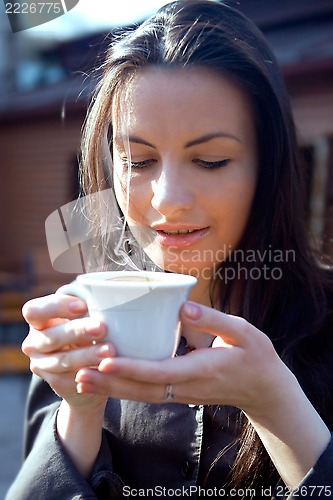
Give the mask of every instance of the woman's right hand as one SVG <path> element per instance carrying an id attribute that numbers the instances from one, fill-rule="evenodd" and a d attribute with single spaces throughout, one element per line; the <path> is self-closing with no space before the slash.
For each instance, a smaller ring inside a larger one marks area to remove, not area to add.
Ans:
<path id="1" fill-rule="evenodd" d="M 78 394 L 76 388 L 75 377 L 78 370 L 84 367 L 97 366 L 104 357 L 111 357 L 115 355 L 115 351 L 111 344 L 102 342 L 107 332 L 105 325 L 90 317 L 83 317 L 87 311 L 86 304 L 79 298 L 67 295 L 55 294 L 31 300 L 23 306 L 22 312 L 25 319 L 30 326 L 29 333 L 22 345 L 22 350 L 30 359 L 30 365 L 31 371 L 46 381 L 58 395 L 64 399 L 72 407 L 97 407 L 105 404 L 105 398 L 95 395 L 86 395 Z"/>
<path id="2" fill-rule="evenodd" d="M 103 358 L 115 356 L 115 351 L 111 344 L 103 343 L 106 332 L 106 326 L 88 317 L 83 317 L 87 311 L 86 304 L 80 299 L 68 295 L 56 294 L 28 301 L 23 307 L 22 312 L 25 319 L 30 325 L 29 333 L 22 345 L 23 352 L 30 358 L 32 372 L 44 379 L 63 400 L 57 414 L 57 433 L 60 440 L 83 477 L 89 477 L 101 444 L 103 418 L 107 396 L 90 394 L 77 394 L 75 376 L 79 369 L 85 367 L 97 367 Z"/>

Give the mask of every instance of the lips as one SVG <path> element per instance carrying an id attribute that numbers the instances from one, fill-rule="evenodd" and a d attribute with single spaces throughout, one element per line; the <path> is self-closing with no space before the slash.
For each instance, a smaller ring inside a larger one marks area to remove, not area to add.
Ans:
<path id="1" fill-rule="evenodd" d="M 156 236 L 155 240 L 163 247 L 167 247 L 184 248 L 193 245 L 203 238 L 208 233 L 210 229 L 209 227 L 197 228 L 182 228 L 160 227 L 153 227 L 154 231 L 156 232 Z"/>

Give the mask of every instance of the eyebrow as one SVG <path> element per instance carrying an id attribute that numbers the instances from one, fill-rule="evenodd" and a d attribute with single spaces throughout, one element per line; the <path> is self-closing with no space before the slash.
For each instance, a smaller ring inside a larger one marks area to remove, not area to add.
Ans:
<path id="1" fill-rule="evenodd" d="M 214 132 L 216 133 L 212 133 L 206 134 L 185 144 L 185 148 L 187 148 L 200 144 L 207 142 L 216 138 L 224 138 L 231 139 L 240 143 L 242 142 L 238 137 L 232 134 L 224 132 Z"/>
<path id="2" fill-rule="evenodd" d="M 236 136 L 232 134 L 224 132 L 216 132 L 212 133 L 206 134 L 195 139 L 185 144 L 185 148 L 189 148 L 199 144 L 205 143 L 210 141 L 216 138 L 225 138 L 233 140 L 237 142 L 242 143 L 242 141 Z M 145 145 L 156 150 L 157 148 L 155 145 L 137 136 L 130 136 L 126 139 L 128 142 Z M 115 142 L 125 142 L 125 137 L 119 136 L 115 138 Z"/>
<path id="3" fill-rule="evenodd" d="M 115 143 L 121 143 L 130 142 L 145 145 L 152 148 L 157 149 L 156 146 L 150 143 L 139 137 L 135 136 L 116 136 L 114 140 Z"/>

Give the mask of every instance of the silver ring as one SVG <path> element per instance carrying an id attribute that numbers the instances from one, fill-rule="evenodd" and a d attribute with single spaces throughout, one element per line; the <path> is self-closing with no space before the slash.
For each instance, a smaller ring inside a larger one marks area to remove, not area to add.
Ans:
<path id="1" fill-rule="evenodd" d="M 175 398 L 175 394 L 174 396 L 172 386 L 171 384 L 167 384 L 165 388 L 165 393 L 164 400 L 169 402 L 174 400 Z"/>

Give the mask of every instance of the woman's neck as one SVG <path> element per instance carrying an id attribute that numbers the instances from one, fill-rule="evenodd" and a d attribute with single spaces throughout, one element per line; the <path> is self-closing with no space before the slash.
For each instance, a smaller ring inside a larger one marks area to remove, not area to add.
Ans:
<path id="1" fill-rule="evenodd" d="M 200 277 L 198 278 L 197 279 L 197 283 L 192 290 L 189 297 L 189 300 L 210 307 L 212 306 L 211 292 L 210 287 L 210 280 L 205 279 L 201 277 Z"/>
<path id="2" fill-rule="evenodd" d="M 192 347 L 197 348 L 209 347 L 213 342 L 214 338 L 211 334 L 193 329 L 185 325 L 182 325 L 182 334 L 186 339 L 188 346 Z M 198 278 L 198 282 L 192 290 L 190 295 L 189 300 L 200 304 L 205 306 L 212 307 L 212 303 L 210 289 L 210 281 L 202 278 Z"/>

